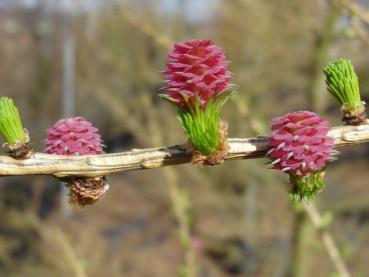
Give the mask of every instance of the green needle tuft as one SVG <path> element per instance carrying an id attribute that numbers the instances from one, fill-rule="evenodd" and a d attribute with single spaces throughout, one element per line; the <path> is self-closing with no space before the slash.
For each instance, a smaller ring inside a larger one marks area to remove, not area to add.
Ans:
<path id="1" fill-rule="evenodd" d="M 350 60 L 340 58 L 326 66 L 324 70 L 324 73 L 326 77 L 326 82 L 328 91 L 349 111 L 352 112 L 363 109 L 363 104 L 361 100 L 358 81 L 358 78 L 354 70 L 354 68 Z"/>
<path id="2" fill-rule="evenodd" d="M 177 117 L 185 131 L 186 134 L 196 150 L 200 151 L 203 155 L 209 155 L 215 152 L 219 147 L 221 142 L 219 130 L 220 126 L 220 114 L 223 106 L 228 99 L 230 95 L 235 92 L 231 89 L 224 92 L 215 100 L 212 97 L 204 108 L 201 108 L 199 103 L 200 99 L 196 99 L 192 109 L 188 110 L 179 108 Z"/>
<path id="3" fill-rule="evenodd" d="M 26 142 L 27 136 L 25 131 L 23 128 L 20 118 L 18 110 L 14 104 L 12 99 L 5 97 L 0 97 L 0 132 L 1 134 L 9 145 Z"/>

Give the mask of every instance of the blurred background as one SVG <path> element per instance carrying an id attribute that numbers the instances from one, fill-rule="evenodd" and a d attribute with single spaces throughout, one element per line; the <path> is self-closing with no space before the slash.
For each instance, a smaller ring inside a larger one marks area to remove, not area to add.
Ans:
<path id="1" fill-rule="evenodd" d="M 176 109 L 156 96 L 163 85 L 162 72 L 165 68 L 166 56 L 173 43 L 196 38 L 210 38 L 225 50 L 238 92 L 226 105 L 222 117 L 230 123 L 230 137 L 245 137 L 268 134 L 271 118 L 290 111 L 310 109 L 329 119 L 332 126 L 341 124 L 339 106 L 325 90 L 322 69 L 332 59 L 343 57 L 352 59 L 359 77 L 363 98 L 368 101 L 369 79 L 369 1 L 338 0 L 334 1 L 257 0 L 0 0 L 0 95 L 12 97 L 18 106 L 25 126 L 29 131 L 36 150 L 42 151 L 47 128 L 62 117 L 80 114 L 99 128 L 109 152 L 180 143 L 186 139 L 175 117 Z M 94 205 L 83 208 L 67 206 L 64 187 L 52 176 L 6 177 L 0 178 L 0 276 L 89 276 L 170 277 L 178 276 L 327 277 L 338 276 L 316 230 L 303 210 L 290 204 L 287 193 L 287 179 L 283 174 L 264 168 L 265 159 L 240 161 L 231 161 L 215 168 L 202 168 L 185 165 L 155 170 L 131 172 L 109 176 L 110 191 Z M 368 144 L 342 149 L 340 159 L 329 167 L 326 177 L 327 186 L 314 203 L 327 222 L 341 254 L 353 277 L 369 277 L 369 195 Z"/>

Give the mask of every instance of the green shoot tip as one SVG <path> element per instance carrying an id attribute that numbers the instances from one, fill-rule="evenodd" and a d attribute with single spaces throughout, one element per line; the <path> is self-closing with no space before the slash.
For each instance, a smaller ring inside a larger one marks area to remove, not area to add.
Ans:
<path id="1" fill-rule="evenodd" d="M 7 97 L 0 97 L 0 133 L 4 138 L 6 142 L 10 145 L 17 144 L 21 144 L 27 141 L 27 135 L 22 125 L 18 110 L 14 104 L 13 100 Z"/>

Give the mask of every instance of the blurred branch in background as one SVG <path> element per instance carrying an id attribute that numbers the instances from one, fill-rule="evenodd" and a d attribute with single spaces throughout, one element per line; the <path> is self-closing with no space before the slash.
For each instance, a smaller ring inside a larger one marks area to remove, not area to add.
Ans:
<path id="1" fill-rule="evenodd" d="M 159 45 L 165 49 L 169 49 L 173 46 L 173 41 L 168 37 L 159 32 L 140 18 L 136 17 L 132 12 L 130 12 L 120 5 L 116 10 L 119 16 L 130 25 L 143 33 L 147 36 L 151 38 L 155 43 Z"/>
<path id="2" fill-rule="evenodd" d="M 304 210 L 307 214 L 311 220 L 314 226 L 319 233 L 324 246 L 327 251 L 330 258 L 334 264 L 338 274 L 342 277 L 350 277 L 352 276 L 349 272 L 345 263 L 342 258 L 340 254 L 337 246 L 332 236 L 328 230 L 327 230 L 323 219 L 315 207 L 312 203 L 308 204 L 304 203 L 302 205 Z"/>
<path id="3" fill-rule="evenodd" d="M 365 43 L 369 46 L 369 35 L 367 27 L 369 24 L 369 12 L 364 10 L 364 8 L 352 0 L 331 0 L 332 6 L 342 13 L 345 14 L 350 18 L 352 27 L 356 35 Z"/>
<path id="4" fill-rule="evenodd" d="M 56 260 L 60 260 L 65 263 L 70 267 L 71 274 L 76 277 L 86 277 L 88 276 L 85 271 L 84 266 L 82 262 L 77 255 L 73 247 L 66 234 L 59 228 L 55 226 L 47 226 L 41 230 L 41 235 L 43 239 L 51 249 L 51 253 L 56 254 L 56 257 L 51 257 Z"/>
<path id="5" fill-rule="evenodd" d="M 352 0 L 332 0 L 332 2 L 333 4 L 338 6 L 347 11 L 348 13 L 358 17 L 363 21 L 369 24 L 369 12 L 365 10 Z"/>
<path id="6" fill-rule="evenodd" d="M 361 21 L 358 17 L 354 16 L 352 16 L 351 19 L 352 28 L 361 40 L 369 46 L 369 34 L 368 32 L 363 25 Z"/>
<path id="7" fill-rule="evenodd" d="M 324 68 L 329 61 L 329 52 L 335 33 L 335 29 L 336 23 L 339 17 L 338 11 L 333 7 L 329 6 L 327 11 L 322 25 L 322 29 L 317 32 L 316 36 L 315 49 L 313 59 L 311 63 L 311 80 L 308 85 L 307 91 L 309 103 L 309 108 L 313 111 L 320 113 L 324 111 L 326 104 L 326 98 L 327 94 L 323 92 L 325 89 L 324 80 L 324 76 L 322 73 Z"/>

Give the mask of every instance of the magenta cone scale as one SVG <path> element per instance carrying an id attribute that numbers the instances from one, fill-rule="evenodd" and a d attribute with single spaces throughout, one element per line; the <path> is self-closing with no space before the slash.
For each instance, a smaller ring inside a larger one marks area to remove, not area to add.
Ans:
<path id="1" fill-rule="evenodd" d="M 212 40 L 192 40 L 179 44 L 175 44 L 173 49 L 168 56 L 170 60 L 167 64 L 167 70 L 163 73 L 167 83 L 164 88 L 164 92 L 161 96 L 172 102 L 182 108 L 186 109 L 190 109 L 193 105 L 197 97 L 201 107 L 204 108 L 209 101 L 210 97 L 214 97 L 214 101 L 224 91 L 229 87 L 229 81 L 232 74 L 227 70 L 229 63 L 225 58 L 224 51 L 220 48 L 216 46 Z"/>
<path id="2" fill-rule="evenodd" d="M 305 111 L 300 111 L 287 114 L 273 119 L 273 124 L 271 128 L 273 132 L 269 142 L 270 149 L 266 155 L 272 160 L 271 164 L 272 168 L 283 171 L 290 175 L 290 180 L 293 184 L 298 187 L 297 194 L 303 197 L 310 193 L 308 198 L 314 195 L 323 185 L 320 174 L 327 164 L 334 159 L 333 139 L 327 135 L 329 130 L 328 122 L 313 112 Z"/>
<path id="3" fill-rule="evenodd" d="M 100 154 L 103 152 L 102 147 L 103 149 L 102 141 L 97 128 L 93 127 L 91 123 L 81 117 L 70 117 L 72 118 L 62 119 L 55 123 L 52 127 L 47 130 L 48 137 L 44 142 L 47 147 L 45 151 L 50 154 L 65 155 L 79 155 Z"/>

